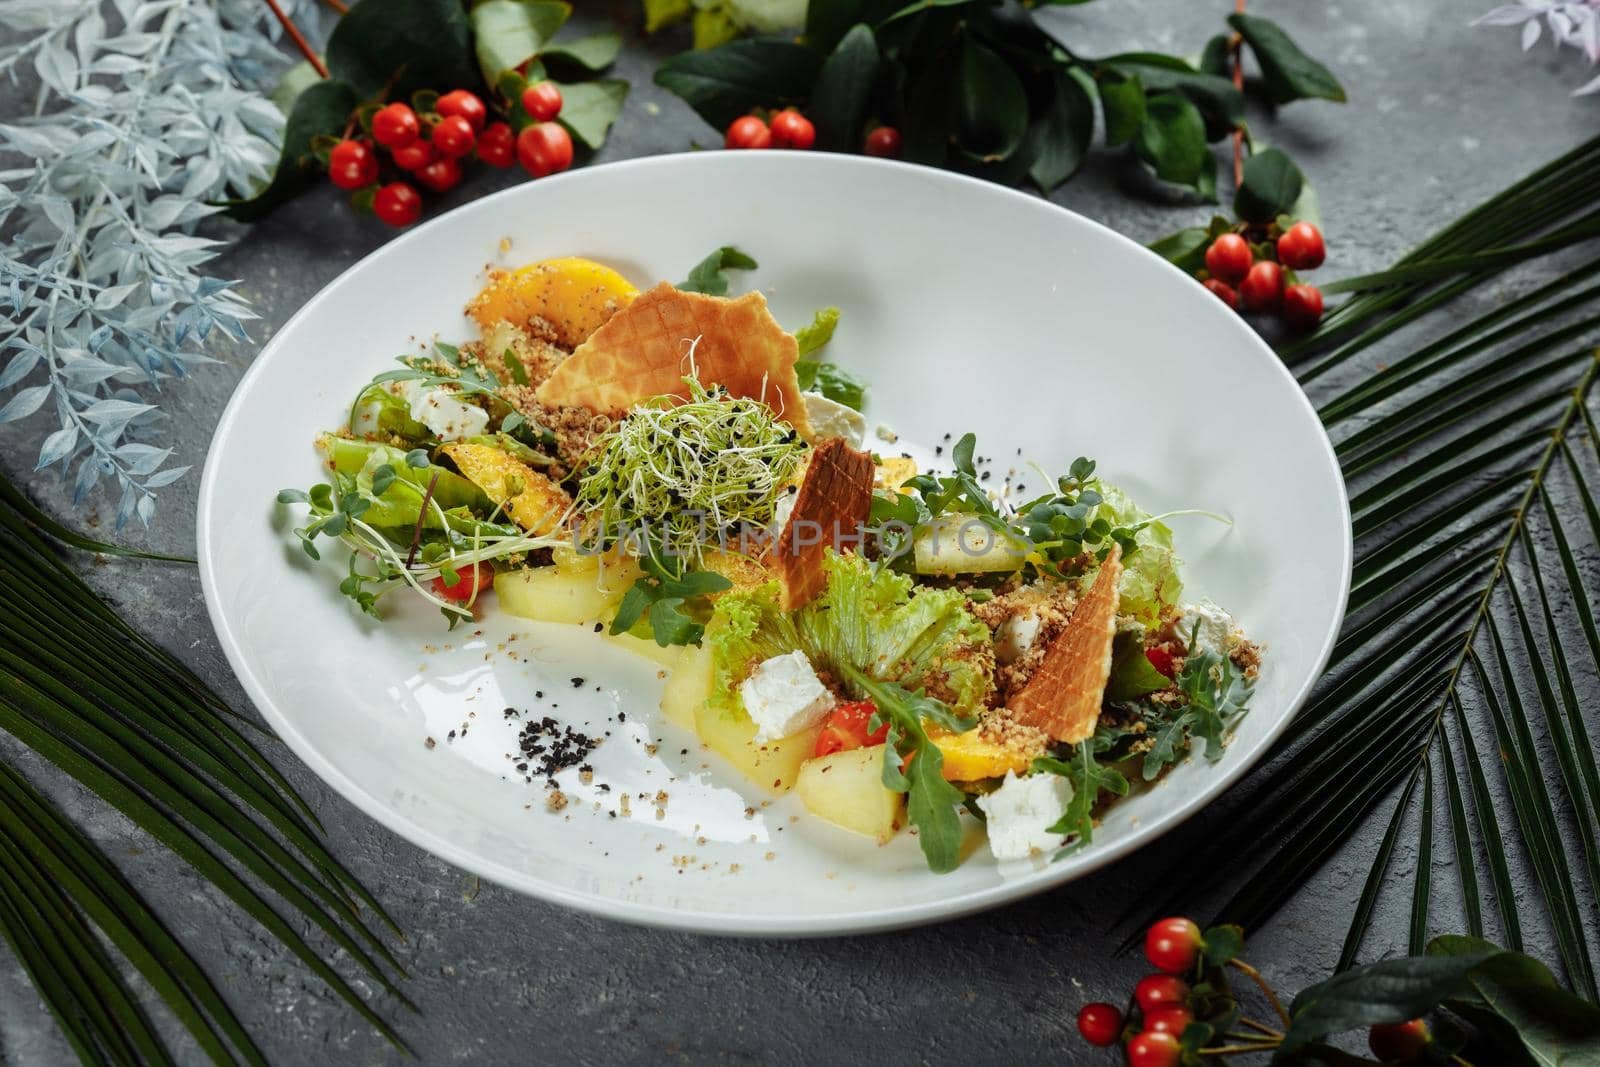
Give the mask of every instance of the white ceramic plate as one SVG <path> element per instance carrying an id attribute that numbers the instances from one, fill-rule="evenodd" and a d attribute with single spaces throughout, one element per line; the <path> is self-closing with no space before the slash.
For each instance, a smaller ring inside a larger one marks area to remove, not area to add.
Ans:
<path id="1" fill-rule="evenodd" d="M 334 281 L 277 333 L 240 384 L 215 434 L 199 496 L 198 541 L 206 604 L 230 663 L 267 721 L 317 774 L 388 828 L 467 870 L 539 897 L 619 919 L 726 934 L 803 936 L 879 930 L 959 916 L 1070 881 L 1151 841 L 1197 811 L 1254 763 L 1298 709 L 1327 660 L 1345 605 L 1351 557 L 1347 500 L 1331 446 L 1297 384 L 1251 330 L 1198 285 L 1132 241 L 1036 198 L 930 169 L 822 154 L 700 152 L 588 169 L 488 196 L 397 238 Z M 829 356 L 872 382 L 868 416 L 927 446 L 973 429 L 981 453 L 1059 471 L 1083 453 L 1152 512 L 1195 506 L 1229 514 L 1232 527 L 1199 517 L 1174 520 L 1189 590 L 1224 603 L 1269 651 L 1252 706 L 1220 764 L 1185 763 L 1154 789 L 1113 808 L 1088 848 L 1065 860 L 995 863 L 974 824 L 960 870 L 931 875 L 909 834 L 883 848 L 805 816 L 793 796 L 772 801 L 658 716 L 659 668 L 580 628 L 531 624 L 490 610 L 482 625 L 446 633 L 438 614 L 415 605 L 381 626 L 364 619 L 336 590 L 340 558 L 311 566 L 287 534 L 291 512 L 273 503 L 276 490 L 319 480 L 313 436 L 340 423 L 357 388 L 423 337 L 471 338 L 462 310 L 489 264 L 516 265 L 558 255 L 586 255 L 615 266 L 640 286 L 675 278 L 719 244 L 737 244 L 763 264 L 738 282 L 765 289 L 778 320 L 798 327 L 821 305 L 843 308 Z M 518 727 L 501 710 L 556 704 L 553 715 L 611 739 L 596 752 L 594 786 L 562 779 L 572 804 L 553 815 L 507 761 Z"/>

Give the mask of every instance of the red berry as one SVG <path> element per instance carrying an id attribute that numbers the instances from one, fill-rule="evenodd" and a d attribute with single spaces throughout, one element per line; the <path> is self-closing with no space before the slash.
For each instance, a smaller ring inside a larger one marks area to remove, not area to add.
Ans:
<path id="1" fill-rule="evenodd" d="M 1278 238 L 1276 246 L 1279 260 L 1286 267 L 1292 270 L 1311 270 L 1320 266 L 1325 260 L 1325 246 L 1323 238 L 1317 227 L 1310 223 L 1302 221 L 1296 223 Z"/>
<path id="2" fill-rule="evenodd" d="M 772 118 L 770 126 L 773 147 L 805 150 L 811 148 L 815 142 L 816 132 L 813 123 L 792 107 L 781 111 Z"/>
<path id="3" fill-rule="evenodd" d="M 1420 1018 L 1397 1024 L 1376 1024 L 1370 1027 L 1368 1040 L 1369 1048 L 1374 1056 L 1385 1063 L 1408 1064 L 1416 1062 L 1422 1057 L 1431 1037 L 1425 1022 Z"/>
<path id="4" fill-rule="evenodd" d="M 474 133 L 483 129 L 487 120 L 487 110 L 482 100 L 472 92 L 462 89 L 458 89 L 446 93 L 438 99 L 434 109 L 442 116 L 463 118 L 468 123 Z"/>
<path id="5" fill-rule="evenodd" d="M 1077 1015 L 1077 1029 L 1087 1043 L 1100 1047 L 1108 1047 L 1116 1043 L 1122 1031 L 1123 1019 L 1121 1011 L 1110 1003 L 1098 1002 L 1085 1005 Z"/>
<path id="6" fill-rule="evenodd" d="M 570 135 L 564 127 L 554 121 L 534 124 L 524 128 L 518 136 L 516 146 L 518 158 L 524 168 L 536 178 L 566 170 L 572 164 L 574 149 Z"/>
<path id="7" fill-rule="evenodd" d="M 1134 996 L 1140 1008 L 1147 1015 L 1163 1007 L 1184 1005 L 1190 990 L 1188 983 L 1173 975 L 1157 973 L 1145 976 L 1135 985 Z"/>
<path id="8" fill-rule="evenodd" d="M 500 168 L 509 168 L 515 161 L 515 137 L 509 126 L 503 122 L 497 122 L 490 125 L 479 135 L 475 146 L 478 158 L 488 165 Z"/>
<path id="9" fill-rule="evenodd" d="M 1205 267 L 1213 277 L 1232 284 L 1240 282 L 1248 273 L 1254 258 L 1253 253 L 1247 241 L 1238 233 L 1224 233 L 1215 239 L 1205 253 Z"/>
<path id="10" fill-rule="evenodd" d="M 431 140 L 434 148 L 442 156 L 457 158 L 464 156 L 472 150 L 475 143 L 475 133 L 468 119 L 458 115 L 444 116 L 434 127 L 431 133 Z"/>
<path id="11" fill-rule="evenodd" d="M 440 158 L 422 167 L 415 171 L 416 180 L 423 186 L 436 193 L 442 193 L 457 185 L 462 176 L 459 164 L 453 158 Z"/>
<path id="12" fill-rule="evenodd" d="M 361 188 L 377 180 L 379 173 L 379 165 L 376 155 L 365 142 L 354 140 L 342 140 L 330 151 L 329 166 L 329 177 L 338 188 L 350 190 Z"/>
<path id="13" fill-rule="evenodd" d="M 1239 298 L 1238 293 L 1230 284 L 1214 277 L 1206 280 L 1202 285 L 1216 296 L 1231 309 L 1237 310 L 1239 305 Z"/>
<path id="14" fill-rule="evenodd" d="M 523 108 L 535 122 L 547 122 L 556 118 L 563 106 L 563 98 L 559 88 L 553 81 L 544 80 L 527 86 L 522 92 L 521 101 Z"/>
<path id="15" fill-rule="evenodd" d="M 1148 961 L 1159 970 L 1171 975 L 1181 975 L 1191 970 L 1197 961 L 1202 941 L 1201 931 L 1193 921 L 1187 918 L 1176 917 L 1159 920 L 1148 929 L 1145 942 L 1145 951 Z"/>
<path id="16" fill-rule="evenodd" d="M 1178 1038 L 1169 1033 L 1147 1030 L 1135 1036 L 1128 1043 L 1126 1051 L 1128 1067 L 1177 1067 L 1181 1060 L 1181 1045 Z"/>
<path id="17" fill-rule="evenodd" d="M 414 223 L 421 214 L 421 195 L 409 184 L 402 182 L 393 182 L 378 189 L 373 200 L 373 210 L 379 219 L 392 226 L 403 227 Z"/>
<path id="18" fill-rule="evenodd" d="M 901 154 L 901 136 L 898 130 L 891 126 L 877 126 L 866 135 L 863 151 L 866 155 L 879 158 L 898 159 Z"/>
<path id="19" fill-rule="evenodd" d="M 372 136 L 378 143 L 392 150 L 402 148 L 416 141 L 420 134 L 420 125 L 414 110 L 405 103 L 397 102 L 386 105 L 377 111 L 371 119 Z"/>
<path id="20" fill-rule="evenodd" d="M 1259 312 L 1274 310 L 1281 302 L 1283 283 L 1283 269 L 1275 262 L 1263 260 L 1254 264 L 1239 288 L 1244 305 L 1248 310 Z"/>
<path id="21" fill-rule="evenodd" d="M 1192 1014 L 1185 1007 L 1173 1005 L 1159 1007 L 1146 1013 L 1144 1020 L 1144 1032 L 1163 1032 L 1181 1038 L 1184 1030 L 1193 1019 Z"/>
<path id="22" fill-rule="evenodd" d="M 391 154 L 396 165 L 403 170 L 415 171 L 435 160 L 438 155 L 431 143 L 427 140 L 420 137 L 408 145 L 393 150 Z"/>
<path id="23" fill-rule="evenodd" d="M 766 123 L 758 116 L 748 115 L 734 120 L 727 129 L 725 137 L 725 146 L 730 149 L 762 149 L 770 147 L 772 142 L 772 132 Z"/>
<path id="24" fill-rule="evenodd" d="M 1299 284 L 1289 286 L 1283 291 L 1282 309 L 1283 315 L 1288 325 L 1295 330 L 1310 330 L 1319 323 L 1323 312 L 1323 298 L 1320 290 L 1313 286 Z"/>
<path id="25" fill-rule="evenodd" d="M 492 587 L 494 574 L 492 565 L 485 563 L 473 563 L 458 571 L 454 584 L 449 584 L 446 577 L 441 574 L 432 581 L 433 592 L 444 599 L 462 603 L 482 597 L 484 589 Z"/>

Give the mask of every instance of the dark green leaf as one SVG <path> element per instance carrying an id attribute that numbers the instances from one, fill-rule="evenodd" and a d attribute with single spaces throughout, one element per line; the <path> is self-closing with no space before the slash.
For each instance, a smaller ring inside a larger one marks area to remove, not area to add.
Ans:
<path id="1" fill-rule="evenodd" d="M 619 79 L 599 79 L 575 83 L 558 84 L 564 100 L 558 120 L 579 141 L 591 149 L 598 149 L 603 143 L 609 129 L 619 115 L 629 91 L 629 83 Z"/>
<path id="2" fill-rule="evenodd" d="M 858 411 L 864 407 L 865 383 L 853 374 L 831 363 L 809 360 L 798 360 L 795 367 L 800 388 L 804 391 L 815 391 L 829 399 Z"/>
<path id="3" fill-rule="evenodd" d="M 1206 930 L 1203 935 L 1203 951 L 1206 967 L 1219 967 L 1242 954 L 1245 941 L 1243 930 L 1239 926 L 1229 924 L 1216 926 Z"/>
<path id="4" fill-rule="evenodd" d="M 1300 196 L 1303 185 L 1303 177 L 1299 169 L 1287 155 L 1274 147 L 1252 154 L 1244 165 L 1242 182 L 1235 195 L 1234 210 L 1244 220 L 1261 223 L 1269 222 L 1292 208 Z"/>
<path id="5" fill-rule="evenodd" d="M 806 21 L 804 31 L 804 43 L 822 55 L 831 54 L 852 26 L 867 20 L 868 9 L 873 5 L 867 0 L 812 0 L 806 6 Z"/>
<path id="6" fill-rule="evenodd" d="M 1203 73 L 1222 78 L 1231 77 L 1229 36 L 1218 34 L 1208 39 L 1203 49 L 1197 68 Z"/>
<path id="7" fill-rule="evenodd" d="M 1017 150 L 1028 130 L 1028 101 L 1022 82 L 1006 61 L 994 51 L 969 39 L 962 49 L 955 77 L 953 116 L 957 143 L 976 160 L 1004 160 Z"/>
<path id="8" fill-rule="evenodd" d="M 1291 1024 L 1274 1059 L 1282 1059 L 1295 1050 L 1331 1035 L 1380 1023 L 1400 1023 L 1424 1014 L 1458 989 L 1470 971 L 1496 953 L 1480 949 L 1453 956 L 1430 956 L 1395 958 L 1353 968 L 1303 991 L 1291 1004 Z"/>
<path id="9" fill-rule="evenodd" d="M 872 30 L 863 24 L 858 24 L 847 32 L 822 66 L 812 91 L 807 113 L 817 128 L 817 147 L 831 151 L 855 151 L 860 146 L 874 86 L 877 80 L 880 62 L 878 49 Z"/>
<path id="10" fill-rule="evenodd" d="M 611 65 L 615 60 L 622 43 L 621 34 L 614 32 L 603 32 L 569 40 L 552 42 L 539 53 L 540 61 L 555 75 L 573 76 L 583 73 L 596 73 Z"/>
<path id="11" fill-rule="evenodd" d="M 719 132 L 737 118 L 757 108 L 805 104 L 822 64 L 822 58 L 812 49 L 783 38 L 759 37 L 732 41 L 712 49 L 682 53 L 666 60 L 656 71 L 655 82 L 679 96 Z"/>
<path id="12" fill-rule="evenodd" d="M 712 253 L 691 269 L 687 279 L 676 286 L 679 290 L 719 296 L 726 295 L 730 287 L 730 281 L 726 274 L 728 270 L 754 270 L 759 266 L 754 259 L 732 246 L 723 246 Z"/>
<path id="13" fill-rule="evenodd" d="M 460 0 L 358 0 L 338 21 L 329 37 L 325 61 L 331 75 L 350 84 L 363 99 L 385 93 L 387 99 L 405 99 L 414 91 L 441 87 L 479 89 L 483 84 L 472 48 L 472 28 Z M 489 0 L 493 3 L 511 3 L 515 0 Z"/>
<path id="14" fill-rule="evenodd" d="M 1444 1002 L 1446 1007 L 1482 1025 L 1493 1019 L 1500 1020 L 1502 1039 L 1520 1046 L 1536 1064 L 1600 1062 L 1600 1009 L 1560 986 L 1546 966 L 1527 956 L 1511 952 L 1497 952 L 1467 974 L 1465 986 Z M 1495 947 L 1479 939 L 1453 936 L 1437 938 L 1427 947 L 1430 955 L 1459 956 L 1495 952 Z"/>
<path id="15" fill-rule="evenodd" d="M 483 0 L 471 7 L 470 21 L 475 43 L 475 56 L 485 84 L 495 85 L 504 72 L 515 69 L 541 53 L 571 14 L 571 5 L 557 0 Z"/>
<path id="16" fill-rule="evenodd" d="M 1178 58 L 1151 53 L 1132 53 L 1111 57 L 1100 62 L 1128 76 L 1137 75 L 1148 94 L 1175 92 L 1183 96 L 1196 106 L 1203 117 L 1207 140 L 1215 141 L 1244 123 L 1244 96 L 1229 79 L 1197 71 Z"/>
<path id="17" fill-rule="evenodd" d="M 1125 77 L 1109 68 L 1098 84 L 1105 123 L 1105 141 L 1108 146 L 1118 146 L 1130 142 L 1139 130 L 1145 119 L 1146 103 L 1144 86 L 1137 75 Z"/>
<path id="18" fill-rule="evenodd" d="M 312 149 L 313 139 L 322 136 L 337 136 L 343 129 L 358 102 L 358 94 L 348 85 L 338 80 L 324 80 L 310 86 L 300 92 L 286 121 L 278 165 L 270 182 L 248 199 L 230 202 L 226 211 L 230 216 L 243 221 L 254 221 L 298 193 L 312 182 L 321 178 L 323 170 Z"/>
<path id="19" fill-rule="evenodd" d="M 1249 46 L 1260 67 L 1269 96 L 1273 103 L 1282 104 L 1305 98 L 1319 98 L 1339 102 L 1346 101 L 1346 92 L 1329 69 L 1302 51 L 1277 24 L 1263 17 L 1244 14 L 1232 14 L 1227 20 Z"/>
<path id="20" fill-rule="evenodd" d="M 1174 184 L 1197 187 L 1204 173 L 1214 165 L 1207 146 L 1204 122 L 1198 110 L 1187 98 L 1174 93 L 1160 93 L 1148 99 L 1146 117 L 1134 141 L 1135 152 L 1154 170 L 1157 177 Z"/>
<path id="21" fill-rule="evenodd" d="M 1028 154 L 1032 160 L 1027 175 L 1047 194 L 1076 173 L 1086 157 L 1092 140 L 1094 121 L 1094 103 L 1083 84 L 1070 72 L 1055 70 L 1049 75 L 1050 92 L 1028 130 Z"/>
<path id="22" fill-rule="evenodd" d="M 1187 272 L 1195 272 L 1204 266 L 1204 254 L 1211 241 L 1211 236 L 1207 228 L 1191 227 L 1161 238 L 1147 247 Z"/>

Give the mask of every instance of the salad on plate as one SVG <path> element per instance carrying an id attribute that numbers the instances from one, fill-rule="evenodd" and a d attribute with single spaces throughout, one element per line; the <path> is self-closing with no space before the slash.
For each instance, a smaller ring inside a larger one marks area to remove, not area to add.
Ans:
<path id="1" fill-rule="evenodd" d="M 294 533 L 313 560 L 336 555 L 338 588 L 363 612 L 381 619 L 394 597 L 429 601 L 450 627 L 490 610 L 590 630 L 668 668 L 660 711 L 768 794 L 793 791 L 815 817 L 882 842 L 913 832 L 931 870 L 951 870 L 964 859 L 968 825 L 979 822 L 998 861 L 1035 861 L 1088 845 L 1104 808 L 1194 755 L 1219 760 L 1261 670 L 1261 650 L 1216 603 L 1185 600 L 1168 516 L 1148 515 L 1082 457 L 1058 474 L 980 454 L 970 433 L 915 444 L 863 416 L 867 384 L 826 355 L 841 314 L 829 307 L 792 332 L 776 321 L 760 291 L 730 297 L 730 272 L 755 268 L 750 256 L 726 246 L 693 268 L 684 281 L 639 291 L 608 265 L 567 257 L 495 273 L 466 309 L 480 336 L 458 346 L 435 340 L 376 376 L 354 397 L 345 423 L 315 441 L 328 480 L 277 497 L 304 514 Z"/>

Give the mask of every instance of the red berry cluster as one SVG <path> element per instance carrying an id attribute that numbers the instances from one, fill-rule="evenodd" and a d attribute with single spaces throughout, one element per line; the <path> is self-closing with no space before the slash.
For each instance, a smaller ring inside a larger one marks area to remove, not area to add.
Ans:
<path id="1" fill-rule="evenodd" d="M 574 150 L 569 132 L 555 120 L 563 105 L 560 90 L 553 82 L 541 81 L 524 88 L 520 103 L 532 121 L 516 134 L 506 121 L 489 121 L 489 111 L 481 97 L 461 88 L 442 94 L 419 114 L 420 102 L 432 94 L 419 94 L 418 107 L 395 101 L 368 113 L 358 113 L 371 139 L 347 137 L 334 144 L 328 154 L 328 176 L 337 187 L 358 192 L 358 203 L 367 202 L 378 219 L 399 228 L 418 220 L 423 203 L 417 185 L 440 194 L 460 183 L 463 163 L 473 156 L 489 166 L 504 169 L 518 162 L 535 178 L 565 170 L 572 165 Z M 410 177 L 380 183 L 384 169 L 378 148 L 386 149 L 394 169 Z"/>
<path id="2" fill-rule="evenodd" d="M 731 149 L 762 149 L 771 148 L 807 150 L 814 146 L 816 138 L 815 125 L 796 109 L 791 107 L 773 113 L 769 119 L 754 113 L 736 118 L 725 131 L 725 147 Z M 866 135 L 863 145 L 863 154 L 884 158 L 899 158 L 901 141 L 899 130 L 889 126 L 876 126 Z"/>
<path id="3" fill-rule="evenodd" d="M 1230 307 L 1258 313 L 1278 312 L 1293 330 L 1310 330 L 1319 323 L 1323 312 L 1323 296 L 1316 287 L 1300 283 L 1293 272 L 1314 270 L 1324 262 L 1326 252 L 1322 234 L 1315 225 L 1301 220 L 1280 231 L 1276 224 L 1267 231 L 1264 241 L 1253 245 L 1243 233 L 1230 230 L 1216 237 L 1205 252 L 1205 270 L 1197 273 L 1205 287 Z"/>

